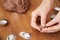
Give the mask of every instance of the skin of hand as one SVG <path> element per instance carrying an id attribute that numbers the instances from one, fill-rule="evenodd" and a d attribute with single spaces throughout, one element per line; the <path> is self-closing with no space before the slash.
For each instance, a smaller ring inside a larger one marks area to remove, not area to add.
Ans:
<path id="1" fill-rule="evenodd" d="M 48 33 L 54 33 L 58 31 L 60 31 L 60 12 L 58 12 L 57 16 L 52 20 L 47 23 L 46 26 L 49 26 L 54 25 L 54 26 L 46 28 L 43 28 L 41 32 Z M 59 24 L 55 25 L 54 24 L 58 23 Z"/>
<path id="2" fill-rule="evenodd" d="M 48 14 L 53 7 L 53 5 L 54 1 L 52 0 L 43 0 L 41 4 L 42 5 L 37 6 L 39 7 L 37 8 L 32 12 L 31 25 L 32 27 L 40 31 L 40 26 L 37 26 L 36 21 L 36 19 L 39 15 L 41 18 L 41 25 L 44 27 L 46 24 L 46 18 Z"/>

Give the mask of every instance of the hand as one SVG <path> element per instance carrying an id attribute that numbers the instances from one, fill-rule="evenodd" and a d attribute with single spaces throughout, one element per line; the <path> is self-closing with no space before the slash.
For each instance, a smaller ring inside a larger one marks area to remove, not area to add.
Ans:
<path id="1" fill-rule="evenodd" d="M 60 31 L 60 12 L 58 12 L 57 16 L 52 20 L 46 24 L 46 26 L 51 26 L 47 28 L 43 28 L 41 31 L 41 32 L 48 33 L 53 33 L 59 31 Z M 55 25 L 53 24 L 55 24 L 57 23 L 59 24 Z M 55 26 L 52 26 L 50 25 L 53 25 Z"/>
<path id="2" fill-rule="evenodd" d="M 40 31 L 40 26 L 37 26 L 36 21 L 36 19 L 39 15 L 41 18 L 41 25 L 44 27 L 46 23 L 46 17 L 51 9 L 53 8 L 53 2 L 54 1 L 50 0 L 45 1 L 47 0 L 43 0 L 41 4 L 37 9 L 32 12 L 32 17 L 31 22 L 31 26 L 36 29 Z"/>

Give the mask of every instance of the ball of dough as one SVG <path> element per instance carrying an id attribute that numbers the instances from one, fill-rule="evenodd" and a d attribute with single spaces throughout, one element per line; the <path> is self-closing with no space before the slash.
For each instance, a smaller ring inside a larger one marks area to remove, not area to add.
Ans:
<path id="1" fill-rule="evenodd" d="M 11 12 L 23 13 L 27 11 L 29 5 L 27 4 L 29 4 L 28 0 L 3 0 L 3 7 L 7 10 Z"/>

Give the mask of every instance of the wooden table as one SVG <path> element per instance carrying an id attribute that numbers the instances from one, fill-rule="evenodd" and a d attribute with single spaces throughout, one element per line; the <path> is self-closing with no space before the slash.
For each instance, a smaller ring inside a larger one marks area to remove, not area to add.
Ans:
<path id="1" fill-rule="evenodd" d="M 9 22 L 9 24 L 5 26 L 1 26 L 0 24 L 0 39 L 2 40 L 6 40 L 6 37 L 10 34 L 12 33 L 16 35 L 17 39 L 16 37 L 16 40 L 25 40 L 23 38 L 19 36 L 19 33 L 22 31 L 28 32 L 32 34 L 31 39 L 32 40 L 60 40 L 60 32 L 55 33 L 51 34 L 47 34 L 41 33 L 38 31 L 34 29 L 30 26 L 31 16 L 32 11 L 39 5 L 40 5 L 41 1 L 42 0 L 30 0 L 31 4 L 29 10 L 24 14 L 12 13 L 5 10 L 2 5 L 2 0 L 0 0 L 0 19 L 7 19 Z M 52 10 L 50 13 L 51 13 L 51 14 L 48 15 L 51 15 L 52 13 L 57 13 L 56 12 Z M 50 20 L 50 19 L 51 18 L 47 19 Z"/>

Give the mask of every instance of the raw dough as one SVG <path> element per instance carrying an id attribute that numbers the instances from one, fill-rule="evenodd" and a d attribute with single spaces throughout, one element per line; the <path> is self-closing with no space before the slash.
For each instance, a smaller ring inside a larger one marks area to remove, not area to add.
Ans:
<path id="1" fill-rule="evenodd" d="M 16 40 L 16 35 L 12 34 L 10 34 L 7 36 L 7 40 Z"/>
<path id="2" fill-rule="evenodd" d="M 26 40 L 32 39 L 31 38 L 31 34 L 26 32 L 20 32 L 19 35 Z"/>
<path id="3" fill-rule="evenodd" d="M 4 19 L 1 19 L 0 21 L 0 25 L 7 25 L 8 24 L 8 20 Z"/>
<path id="4" fill-rule="evenodd" d="M 13 12 L 23 13 L 27 11 L 29 5 L 27 4 L 29 4 L 28 0 L 3 0 L 3 7 L 7 10 Z"/>
<path id="5" fill-rule="evenodd" d="M 57 11 L 60 11 L 60 7 L 55 7 L 53 8 Z"/>

